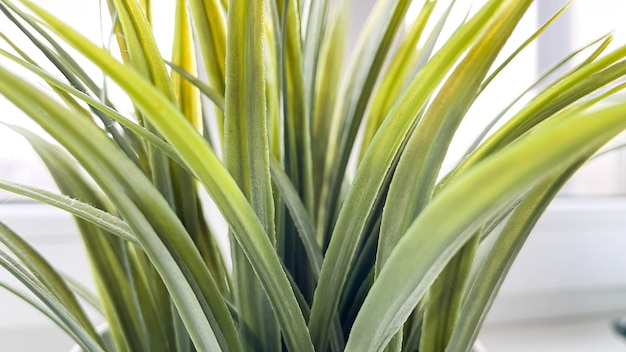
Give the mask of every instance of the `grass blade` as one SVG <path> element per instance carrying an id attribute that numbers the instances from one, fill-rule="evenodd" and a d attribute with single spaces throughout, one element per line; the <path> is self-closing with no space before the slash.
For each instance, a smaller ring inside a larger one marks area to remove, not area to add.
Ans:
<path id="1" fill-rule="evenodd" d="M 259 220 L 232 178 L 202 138 L 190 124 L 180 123 L 184 118 L 176 108 L 137 73 L 113 59 L 107 52 L 97 47 L 53 17 L 30 2 L 24 2 L 62 37 L 96 63 L 124 88 L 155 126 L 172 145 L 180 156 L 203 184 L 231 226 L 236 239 L 246 253 L 247 257 L 252 263 L 277 316 L 286 339 L 298 345 L 300 349 L 311 350 L 310 339 L 304 320 L 283 269 L 270 241 Z M 121 167 L 115 163 L 108 166 L 115 170 Z"/>
<path id="2" fill-rule="evenodd" d="M 105 352 L 98 341 L 99 337 L 93 335 L 93 333 L 88 332 L 75 316 L 68 310 L 64 303 L 60 301 L 38 280 L 36 276 L 32 275 L 29 270 L 14 259 L 3 250 L 0 249 L 0 266 L 4 267 L 7 271 L 15 277 L 40 299 L 55 316 L 67 327 L 67 331 L 75 340 L 80 345 L 87 350 Z M 0 222 L 0 236 L 4 237 L 10 235 L 14 237 L 18 236 L 5 225 Z"/>
<path id="3" fill-rule="evenodd" d="M 374 284 L 357 318 L 346 348 L 347 351 L 375 351 L 381 349 L 400 327 L 420 299 L 447 263 L 480 226 L 535 183 L 561 168 L 570 165 L 583 155 L 599 147 L 620 132 L 626 125 L 623 112 L 626 105 L 622 104 L 594 112 L 579 112 L 551 124 L 547 124 L 471 169 L 455 182 L 447 185 L 414 222 L 393 251 Z M 442 211 L 455 221 L 441 223 Z M 515 169 L 510 165 L 525 165 Z M 387 287 L 396 287 L 392 293 Z"/>
<path id="4" fill-rule="evenodd" d="M 341 88 L 340 95 L 353 98 L 340 101 L 333 113 L 334 123 L 329 141 L 329 150 L 334 151 L 327 154 L 325 173 L 325 178 L 328 185 L 321 190 L 320 213 L 319 231 L 325 234 L 325 248 L 328 242 L 328 236 L 332 230 L 340 192 L 344 180 L 345 172 L 352 148 L 371 96 L 395 37 L 403 22 L 404 16 L 411 2 L 407 0 L 395 0 L 379 2 L 365 25 L 367 29 L 362 33 L 357 46 L 355 60 L 352 64 L 348 76 Z M 317 328 L 313 327 L 313 337 L 317 334 Z"/>
<path id="5" fill-rule="evenodd" d="M 303 245 L 306 251 L 308 262 L 315 281 L 319 280 L 319 274 L 323 259 L 321 250 L 315 238 L 315 230 L 307 211 L 299 196 L 297 191 L 287 175 L 282 169 L 278 161 L 271 159 L 271 170 L 272 178 L 277 187 L 280 191 L 280 194 L 288 209 L 300 236 Z"/>
<path id="6" fill-rule="evenodd" d="M 130 228 L 123 220 L 107 212 L 94 207 L 91 205 L 69 197 L 52 193 L 45 190 L 32 187 L 3 180 L 0 180 L 0 189 L 27 197 L 40 202 L 45 203 L 70 213 L 73 215 L 91 223 L 110 233 L 119 237 L 122 239 L 131 243 L 137 243 L 137 240 Z"/>
<path id="7" fill-rule="evenodd" d="M 192 84 L 203 94 L 207 97 L 215 104 L 217 108 L 223 111 L 225 107 L 224 94 L 219 92 L 214 88 L 204 83 L 196 77 L 190 73 L 182 67 L 170 62 L 164 62 L 174 71 L 183 78 L 188 81 Z"/>
<path id="8" fill-rule="evenodd" d="M 73 87 L 78 90 L 87 95 L 90 91 L 98 97 L 102 96 L 103 92 L 64 48 L 57 43 L 32 17 L 26 14 L 10 2 L 2 0 L 0 2 L 0 10 L 15 24 L 64 76 Z M 138 163 L 137 152 L 138 154 L 137 146 L 132 144 L 133 135 L 118 131 L 116 124 L 105 115 L 101 114 L 96 110 L 94 110 L 97 116 L 103 123 L 116 142 L 128 157 L 136 163 Z M 52 48 L 49 48 L 44 42 L 40 40 L 8 11 L 9 9 L 21 18 L 49 43 Z M 10 40 L 6 36 L 2 35 L 3 39 L 17 51 L 24 59 L 37 66 L 34 60 L 32 60 Z M 108 104 L 111 105 L 109 101 L 104 101 Z"/>
<path id="9" fill-rule="evenodd" d="M 311 132 L 312 162 L 315 167 L 313 171 L 315 215 L 316 219 L 318 215 L 321 193 L 323 188 L 325 169 L 325 162 L 328 152 L 328 147 L 332 122 L 332 111 L 337 104 L 340 80 L 342 74 L 348 31 L 348 22 L 350 5 L 350 1 L 344 1 L 340 8 L 330 12 L 329 16 L 332 16 L 329 22 L 328 28 L 320 49 L 314 98 L 312 103 Z"/>
<path id="10" fill-rule="evenodd" d="M 441 50 L 440 55 L 436 55 L 413 80 L 399 101 L 392 110 L 363 158 L 339 215 L 326 254 L 311 310 L 311 318 L 309 324 L 312 335 L 321 343 L 327 335 L 327 329 L 336 310 L 339 298 L 358 245 L 363 237 L 366 226 L 371 220 L 388 184 L 390 175 L 409 132 L 415 124 L 429 97 L 444 77 L 444 73 L 453 65 L 461 54 L 473 44 L 478 34 L 492 23 L 487 20 L 504 7 L 501 2 L 490 1 L 477 15 L 459 29 Z"/>
<path id="11" fill-rule="evenodd" d="M 465 295 L 463 305 L 449 342 L 446 351 L 469 351 L 475 340 L 486 315 L 514 259 L 539 218 L 567 180 L 587 158 L 577 161 L 574 165 L 558 175 L 550 178 L 528 192 L 513 212 L 487 255 Z"/>
<path id="12" fill-rule="evenodd" d="M 33 118 L 70 151 L 90 173 L 115 204 L 120 213 L 129 223 L 135 234 L 141 234 L 139 240 L 157 269 L 163 273 L 162 277 L 166 283 L 177 306 L 187 321 L 190 333 L 199 347 L 214 348 L 218 346 L 217 339 L 209 322 L 216 323 L 212 318 L 213 313 L 203 304 L 205 297 L 213 303 L 213 308 L 219 309 L 220 294 L 205 294 L 195 290 L 212 291 L 212 280 L 183 226 L 161 197 L 138 169 L 120 154 L 110 141 L 96 126 L 78 117 L 71 111 L 62 108 L 55 102 L 0 67 L 0 92 Z M 184 246 L 185 250 L 169 251 L 161 240 L 166 239 L 175 248 Z M 157 235 L 150 221 L 158 229 L 169 229 Z M 185 264 L 177 253 L 185 252 Z M 202 283 L 192 277 L 204 275 Z M 228 328 L 228 320 L 220 320 L 224 325 Z M 222 319 L 228 319 L 231 315 L 222 315 Z"/>
<path id="13" fill-rule="evenodd" d="M 228 34 L 226 56 L 226 73 L 224 155 L 225 163 L 229 171 L 250 202 L 271 241 L 275 243 L 274 205 L 269 167 L 269 141 L 267 125 L 263 47 L 264 39 L 264 2 L 255 0 L 246 2 L 236 1 L 230 2 L 227 22 Z M 280 345 L 280 336 L 278 327 L 268 302 L 243 251 L 236 246 L 231 247 L 233 262 L 234 279 L 236 283 L 235 297 L 239 312 L 239 324 L 244 324 L 257 333 L 262 345 L 257 347 L 266 350 L 278 350 Z M 244 341 L 253 341 L 252 337 L 246 336 L 246 330 L 239 328 Z"/>
<path id="14" fill-rule="evenodd" d="M 422 55 L 428 55 L 422 50 L 418 49 L 418 43 L 438 1 L 427 1 L 424 4 L 417 18 L 412 24 L 406 35 L 402 40 L 382 81 L 376 91 L 372 100 L 361 144 L 361 159 L 384 118 L 388 113 L 397 98 L 412 76 L 411 73 Z"/>
<path id="15" fill-rule="evenodd" d="M 210 85 L 221 95 L 225 94 L 225 80 L 226 44 L 227 35 L 226 28 L 226 18 L 223 6 L 219 0 L 189 0 L 189 6 L 198 42 L 198 47 Z M 218 136 L 223 140 L 224 126 L 223 106 L 219 111 L 215 111 L 215 115 L 218 132 Z"/>

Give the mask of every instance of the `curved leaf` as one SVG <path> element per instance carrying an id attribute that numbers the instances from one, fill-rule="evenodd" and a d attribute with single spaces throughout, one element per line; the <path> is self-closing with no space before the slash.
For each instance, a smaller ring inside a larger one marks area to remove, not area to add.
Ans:
<path id="1" fill-rule="evenodd" d="M 0 189 L 39 201 L 63 210 L 68 212 L 97 226 L 110 233 L 118 236 L 124 240 L 133 243 L 138 243 L 137 239 L 126 222 L 119 218 L 107 212 L 94 207 L 88 204 L 66 196 L 53 193 L 45 190 L 32 187 L 3 180 L 0 180 Z"/>
<path id="2" fill-rule="evenodd" d="M 357 247 L 364 235 L 366 224 L 370 222 L 377 205 L 384 195 L 383 191 L 388 183 L 393 169 L 408 135 L 417 122 L 424 106 L 435 89 L 456 61 L 468 48 L 474 45 L 479 33 L 494 25 L 492 18 L 496 13 L 504 19 L 520 4 L 508 2 L 490 1 L 471 20 L 460 27 L 445 45 L 412 81 L 407 89 L 386 118 L 363 158 L 338 216 L 326 254 L 311 310 L 311 318 L 309 324 L 312 334 L 320 343 L 326 339 L 328 327 L 334 314 Z"/>
<path id="3" fill-rule="evenodd" d="M 401 326 L 417 303 L 451 258 L 483 223 L 533 185 L 561 167 L 566 167 L 583 155 L 597 148 L 626 128 L 626 119 L 624 115 L 626 104 L 616 106 L 593 112 L 579 112 L 568 115 L 566 119 L 545 125 L 470 169 L 465 174 L 442 190 L 438 195 L 414 222 L 391 254 L 380 275 L 373 285 L 355 322 L 346 351 L 379 351 Z M 441 218 L 449 219 L 442 223 Z M 389 287 L 396 288 L 390 292 Z"/>
<path id="4" fill-rule="evenodd" d="M 7 71 L 0 67 L 0 93 L 4 95 L 21 109 L 32 117 L 58 141 L 64 145 L 80 162 L 107 194 L 122 216 L 126 219 L 138 238 L 168 287 L 183 319 L 187 321 L 190 334 L 199 347 L 215 349 L 219 344 L 210 323 L 217 327 L 216 321 L 212 318 L 213 313 L 206 304 L 205 299 L 210 299 L 219 313 L 220 295 L 214 293 L 214 284 L 200 256 L 181 223 L 161 196 L 134 164 L 124 157 L 100 129 L 90 122 L 83 119 L 74 112 L 63 108 L 57 103 Z M 224 305 L 221 323 L 228 327 L 230 316 Z M 171 250 L 166 247 L 162 240 L 167 241 L 176 251 Z M 185 253 L 185 262 L 180 257 L 180 253 Z M 202 282 L 193 277 L 203 276 Z"/>
<path id="5" fill-rule="evenodd" d="M 190 124 L 183 122 L 184 118 L 174 105 L 170 103 L 152 86 L 134 71 L 116 61 L 105 51 L 97 47 L 80 35 L 29 1 L 23 1 L 62 37 L 97 64 L 125 89 L 155 126 L 172 145 L 181 157 L 205 187 L 231 226 L 236 239 L 246 253 L 269 298 L 286 338 L 302 348 L 306 348 L 310 339 L 303 317 L 289 283 L 271 243 L 258 218 L 232 178 L 202 138 Z"/>
<path id="6" fill-rule="evenodd" d="M 0 265 L 6 269 L 21 282 L 43 302 L 58 319 L 62 323 L 67 326 L 67 331 L 75 340 L 80 345 L 84 348 L 90 351 L 95 351 L 104 352 L 104 350 L 93 336 L 81 325 L 76 317 L 67 309 L 63 303 L 58 301 L 43 284 L 22 265 L 4 251 L 0 249 Z M 0 223 L 0 235 L 3 235 L 10 231 L 6 226 Z"/>
<path id="7" fill-rule="evenodd" d="M 469 351 L 476 338 L 488 311 L 513 261 L 539 218 L 557 193 L 571 175 L 588 157 L 584 157 L 565 171 L 544 181 L 530 191 L 516 207 L 507 221 L 480 267 L 464 297 L 464 301 L 446 349 L 447 352 L 458 351 Z"/>

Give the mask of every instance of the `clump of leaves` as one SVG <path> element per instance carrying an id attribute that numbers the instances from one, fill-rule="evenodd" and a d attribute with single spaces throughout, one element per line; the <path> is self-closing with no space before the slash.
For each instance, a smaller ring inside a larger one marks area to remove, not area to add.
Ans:
<path id="1" fill-rule="evenodd" d="M 86 351 L 382 351 L 469 351 L 503 278 L 536 221 L 567 179 L 605 143 L 626 128 L 626 103 L 606 104 L 606 98 L 624 87 L 619 80 L 626 72 L 626 46 L 604 54 L 612 36 L 603 37 L 556 63 L 553 71 L 583 54 L 588 56 L 552 81 L 544 82 L 550 71 L 522 94 L 527 103 L 512 102 L 502 114 L 511 118 L 495 131 L 488 130 L 447 174 L 441 170 L 449 145 L 474 102 L 503 69 L 562 12 L 557 13 L 497 66 L 495 61 L 533 1 L 487 1 L 445 38 L 440 35 L 455 2 L 425 1 L 411 26 L 403 28 L 411 0 L 378 0 L 352 53 L 345 53 L 350 1 L 177 0 L 172 61 L 162 58 L 154 37 L 150 0 L 107 0 L 115 46 L 108 48 L 96 44 L 30 1 L 0 0 L 4 21 L 12 21 L 49 62 L 38 62 L 10 36 L 3 35 L 0 93 L 36 121 L 57 143 L 17 126 L 9 126 L 28 139 L 50 171 L 63 195 L 1 180 L 0 187 L 73 213 L 91 262 L 97 290 L 97 296 L 60 274 L 20 236 L 1 225 L 0 263 L 18 278 L 34 296 L 3 284 L 52 319 Z M 211 223 L 221 216 L 229 226 L 230 253 L 221 252 Z M 109 324 L 104 340 L 82 307 L 86 302 L 98 309 Z M 81 67 L 73 50 L 90 60 L 106 78 L 103 84 Z M 9 60 L 32 72 L 39 80 L 24 79 L 5 67 Z M 130 113 L 109 92 L 112 83 L 134 104 Z M 202 196 L 206 190 L 220 214 L 207 214 Z"/>

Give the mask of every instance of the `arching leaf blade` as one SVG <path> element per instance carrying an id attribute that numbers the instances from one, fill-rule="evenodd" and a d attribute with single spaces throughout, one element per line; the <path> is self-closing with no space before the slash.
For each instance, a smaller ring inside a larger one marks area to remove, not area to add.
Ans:
<path id="1" fill-rule="evenodd" d="M 168 141 L 176 148 L 177 152 L 206 188 L 233 229 L 237 240 L 246 252 L 269 297 L 287 339 L 300 343 L 300 348 L 308 348 L 310 339 L 305 323 L 287 279 L 276 254 L 261 224 L 232 178 L 199 134 L 194 131 L 191 125 L 179 122 L 184 118 L 174 106 L 165 100 L 159 92 L 135 72 L 116 61 L 105 51 L 93 45 L 77 33 L 30 2 L 24 2 L 41 17 L 60 35 L 95 62 L 126 90 Z"/>
<path id="2" fill-rule="evenodd" d="M 464 175 L 441 192 L 414 222 L 392 253 L 373 286 L 356 321 L 347 345 L 346 351 L 375 351 L 383 347 L 405 320 L 410 312 L 454 254 L 482 224 L 532 186 L 560 168 L 570 165 L 583 155 L 607 142 L 626 127 L 626 120 L 623 113 L 626 105 L 622 104 L 594 112 L 575 112 L 558 121 L 544 126 L 469 170 Z M 441 223 L 440 219 L 444 212 L 450 221 Z M 396 287 L 392 293 L 387 287 Z"/>

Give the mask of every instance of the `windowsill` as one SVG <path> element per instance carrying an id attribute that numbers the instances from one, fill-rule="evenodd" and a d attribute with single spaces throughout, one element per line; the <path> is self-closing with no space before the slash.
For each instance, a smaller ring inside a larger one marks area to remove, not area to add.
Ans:
<path id="1" fill-rule="evenodd" d="M 624 351 L 626 347 L 626 339 L 614 331 L 612 325 L 616 320 L 626 315 L 626 311 L 603 314 L 553 319 L 536 320 L 506 324 L 487 324 L 481 331 L 479 338 L 488 352 L 495 351 L 520 352 L 532 351 L 543 352 L 583 352 L 594 351 L 613 352 Z"/>
<path id="2" fill-rule="evenodd" d="M 518 321 L 536 318 L 551 318 L 575 315 L 602 314 L 613 311 L 626 311 L 626 276 L 621 268 L 626 267 L 626 233 L 626 197 L 558 197 L 550 206 L 531 234 L 513 266 L 488 317 L 488 321 L 493 322 Z"/>

